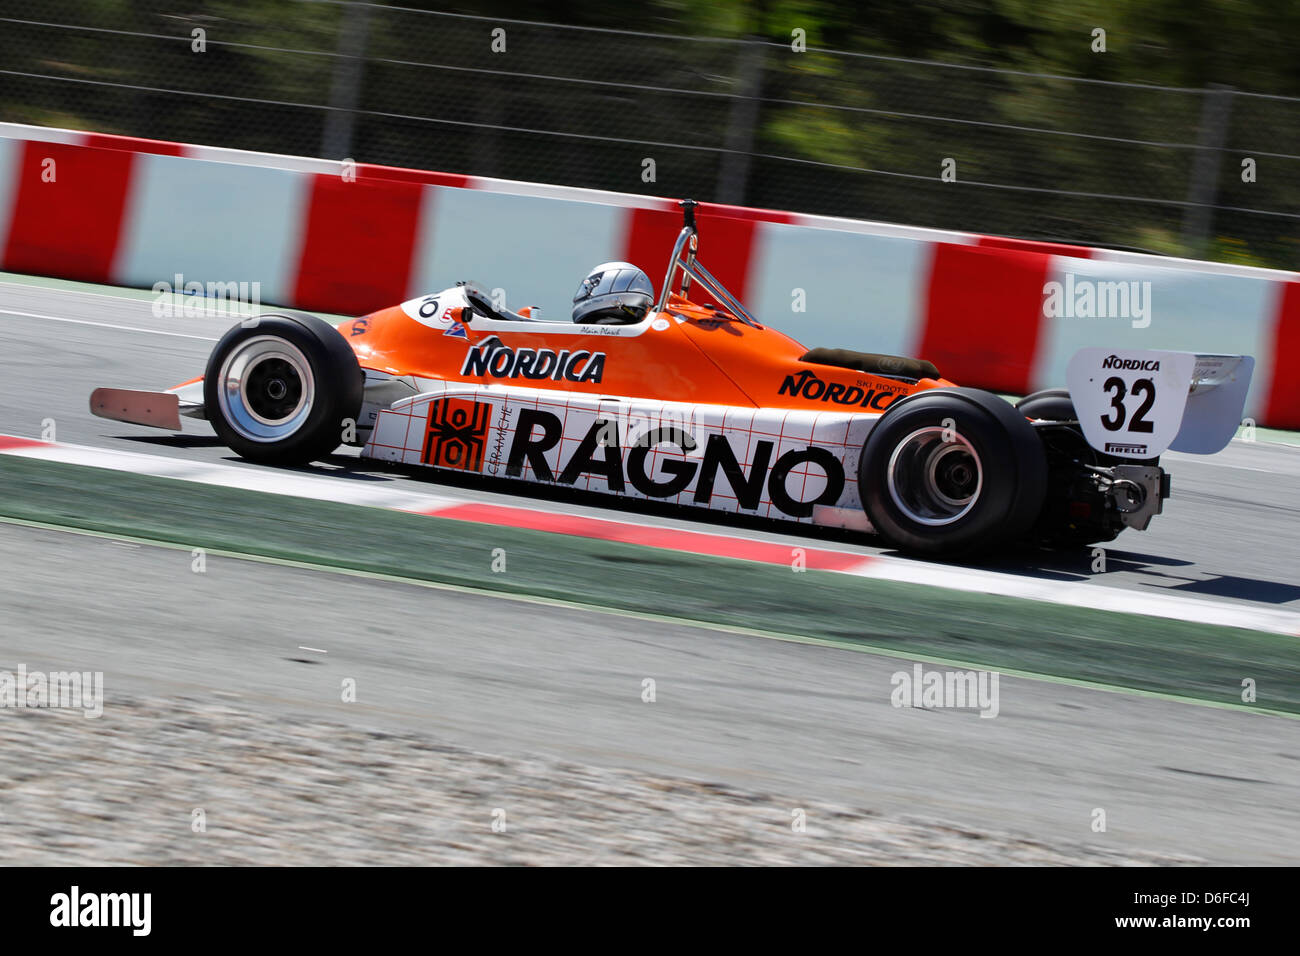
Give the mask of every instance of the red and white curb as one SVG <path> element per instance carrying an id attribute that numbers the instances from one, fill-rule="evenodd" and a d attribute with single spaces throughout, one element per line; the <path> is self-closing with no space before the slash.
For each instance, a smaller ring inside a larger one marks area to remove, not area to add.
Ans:
<path id="1" fill-rule="evenodd" d="M 1088 582 L 1046 581 L 1009 573 L 958 567 L 883 555 L 870 555 L 831 548 L 813 548 L 723 532 L 710 532 L 640 523 L 634 517 L 598 518 L 576 513 L 472 501 L 429 492 L 412 492 L 375 483 L 43 441 L 0 434 L 0 455 L 85 466 L 273 494 L 387 509 L 432 517 L 531 530 L 793 567 L 797 557 L 803 567 L 883 580 L 1038 601 L 1046 603 L 1300 636 L 1300 612 L 1156 593 L 1129 591 Z"/>

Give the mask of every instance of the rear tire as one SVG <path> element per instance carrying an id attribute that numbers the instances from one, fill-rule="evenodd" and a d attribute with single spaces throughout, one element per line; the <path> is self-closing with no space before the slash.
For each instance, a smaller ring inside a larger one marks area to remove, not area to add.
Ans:
<path id="1" fill-rule="evenodd" d="M 1077 421 L 1078 417 L 1067 388 L 1053 388 L 1032 393 L 1015 404 L 1015 408 L 1028 418 L 1062 422 Z"/>
<path id="2" fill-rule="evenodd" d="M 859 461 L 859 488 L 866 513 L 879 534 L 892 546 L 911 553 L 929 555 L 957 555 L 977 550 L 988 551 L 1024 535 L 1035 522 L 1044 501 L 1047 483 L 1046 459 L 1042 444 L 1025 417 L 996 395 L 975 389 L 945 388 L 916 393 L 891 407 L 872 430 Z"/>
<path id="3" fill-rule="evenodd" d="M 364 377 L 349 343 L 331 326 L 317 317 L 300 313 L 262 315 L 254 325 L 232 327 L 220 340 L 209 358 L 203 383 L 206 415 L 220 439 L 241 457 L 261 463 L 284 465 L 304 464 L 326 456 L 342 443 L 344 430 L 349 418 L 354 424 L 361 407 Z"/>

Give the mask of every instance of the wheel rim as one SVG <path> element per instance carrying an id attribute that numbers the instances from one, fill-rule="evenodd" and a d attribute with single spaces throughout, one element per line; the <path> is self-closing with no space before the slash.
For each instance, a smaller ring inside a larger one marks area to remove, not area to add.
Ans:
<path id="1" fill-rule="evenodd" d="M 218 401 L 223 418 L 234 431 L 247 440 L 266 443 L 284 440 L 298 431 L 306 420 L 314 404 L 314 380 L 309 363 L 301 350 L 283 339 L 272 336 L 258 336 L 237 344 L 222 362 L 218 378 Z"/>
<path id="2" fill-rule="evenodd" d="M 978 501 L 982 489 L 983 473 L 979 455 L 968 440 L 954 430 L 933 426 L 914 431 L 896 445 L 889 460 L 887 475 L 888 491 L 894 503 L 907 518 L 919 524 L 935 527 L 952 524 L 967 515 Z"/>

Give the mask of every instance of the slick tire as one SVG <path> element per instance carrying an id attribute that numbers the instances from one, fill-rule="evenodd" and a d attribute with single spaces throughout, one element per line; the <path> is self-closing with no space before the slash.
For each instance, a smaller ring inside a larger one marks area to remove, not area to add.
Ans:
<path id="1" fill-rule="evenodd" d="M 1024 416 L 1004 400 L 988 392 L 963 388 L 942 388 L 917 393 L 893 405 L 875 425 L 861 453 L 858 476 L 861 497 L 868 517 L 879 534 L 893 547 L 912 554 L 953 556 L 992 551 L 1027 534 L 1042 509 L 1047 487 L 1047 463 L 1042 443 Z"/>
<path id="2" fill-rule="evenodd" d="M 223 442 L 242 457 L 255 462 L 280 465 L 300 465 L 325 457 L 341 444 L 349 419 L 354 425 L 362 403 L 364 376 L 349 344 L 331 325 L 314 316 L 288 312 L 261 316 L 255 324 L 234 326 L 222 337 L 208 359 L 204 382 L 205 411 L 212 426 Z"/>
<path id="3" fill-rule="evenodd" d="M 1055 388 L 1035 392 L 1023 398 L 1014 407 L 1028 418 L 1062 422 L 1077 421 L 1077 414 L 1067 388 Z"/>

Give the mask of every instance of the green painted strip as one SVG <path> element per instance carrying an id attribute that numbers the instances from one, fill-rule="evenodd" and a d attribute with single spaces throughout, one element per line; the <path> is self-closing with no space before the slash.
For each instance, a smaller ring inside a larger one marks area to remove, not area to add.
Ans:
<path id="1" fill-rule="evenodd" d="M 1286 636 L 1079 608 L 1051 606 L 1024 600 L 680 553 L 626 544 L 411 515 L 379 509 L 285 497 L 92 468 L 0 456 L 0 514 L 14 519 L 223 553 L 560 603 L 614 610 L 660 620 L 696 623 L 801 641 L 962 665 L 1250 710 L 1300 714 L 1300 643 Z M 1244 678 L 1256 680 L 1259 701 L 1242 707 L 1239 695 Z M 493 551 L 504 548 L 505 573 L 493 573 Z"/>
<path id="2" fill-rule="evenodd" d="M 865 643 L 811 637 L 599 606 L 574 601 L 538 597 L 524 593 L 509 593 L 418 579 L 405 576 L 311 563 L 242 552 L 206 551 L 206 555 L 400 584 L 486 596 L 498 599 L 706 629 L 779 641 L 865 653 L 957 669 L 973 669 L 983 666 L 974 662 L 920 655 Z M 1207 700 L 1036 673 L 1002 669 L 1003 675 L 1095 690 L 1300 720 L 1300 714 L 1239 703 Z M 187 545 L 0 516 L 0 523 L 126 542 L 175 550 L 192 550 Z"/>

